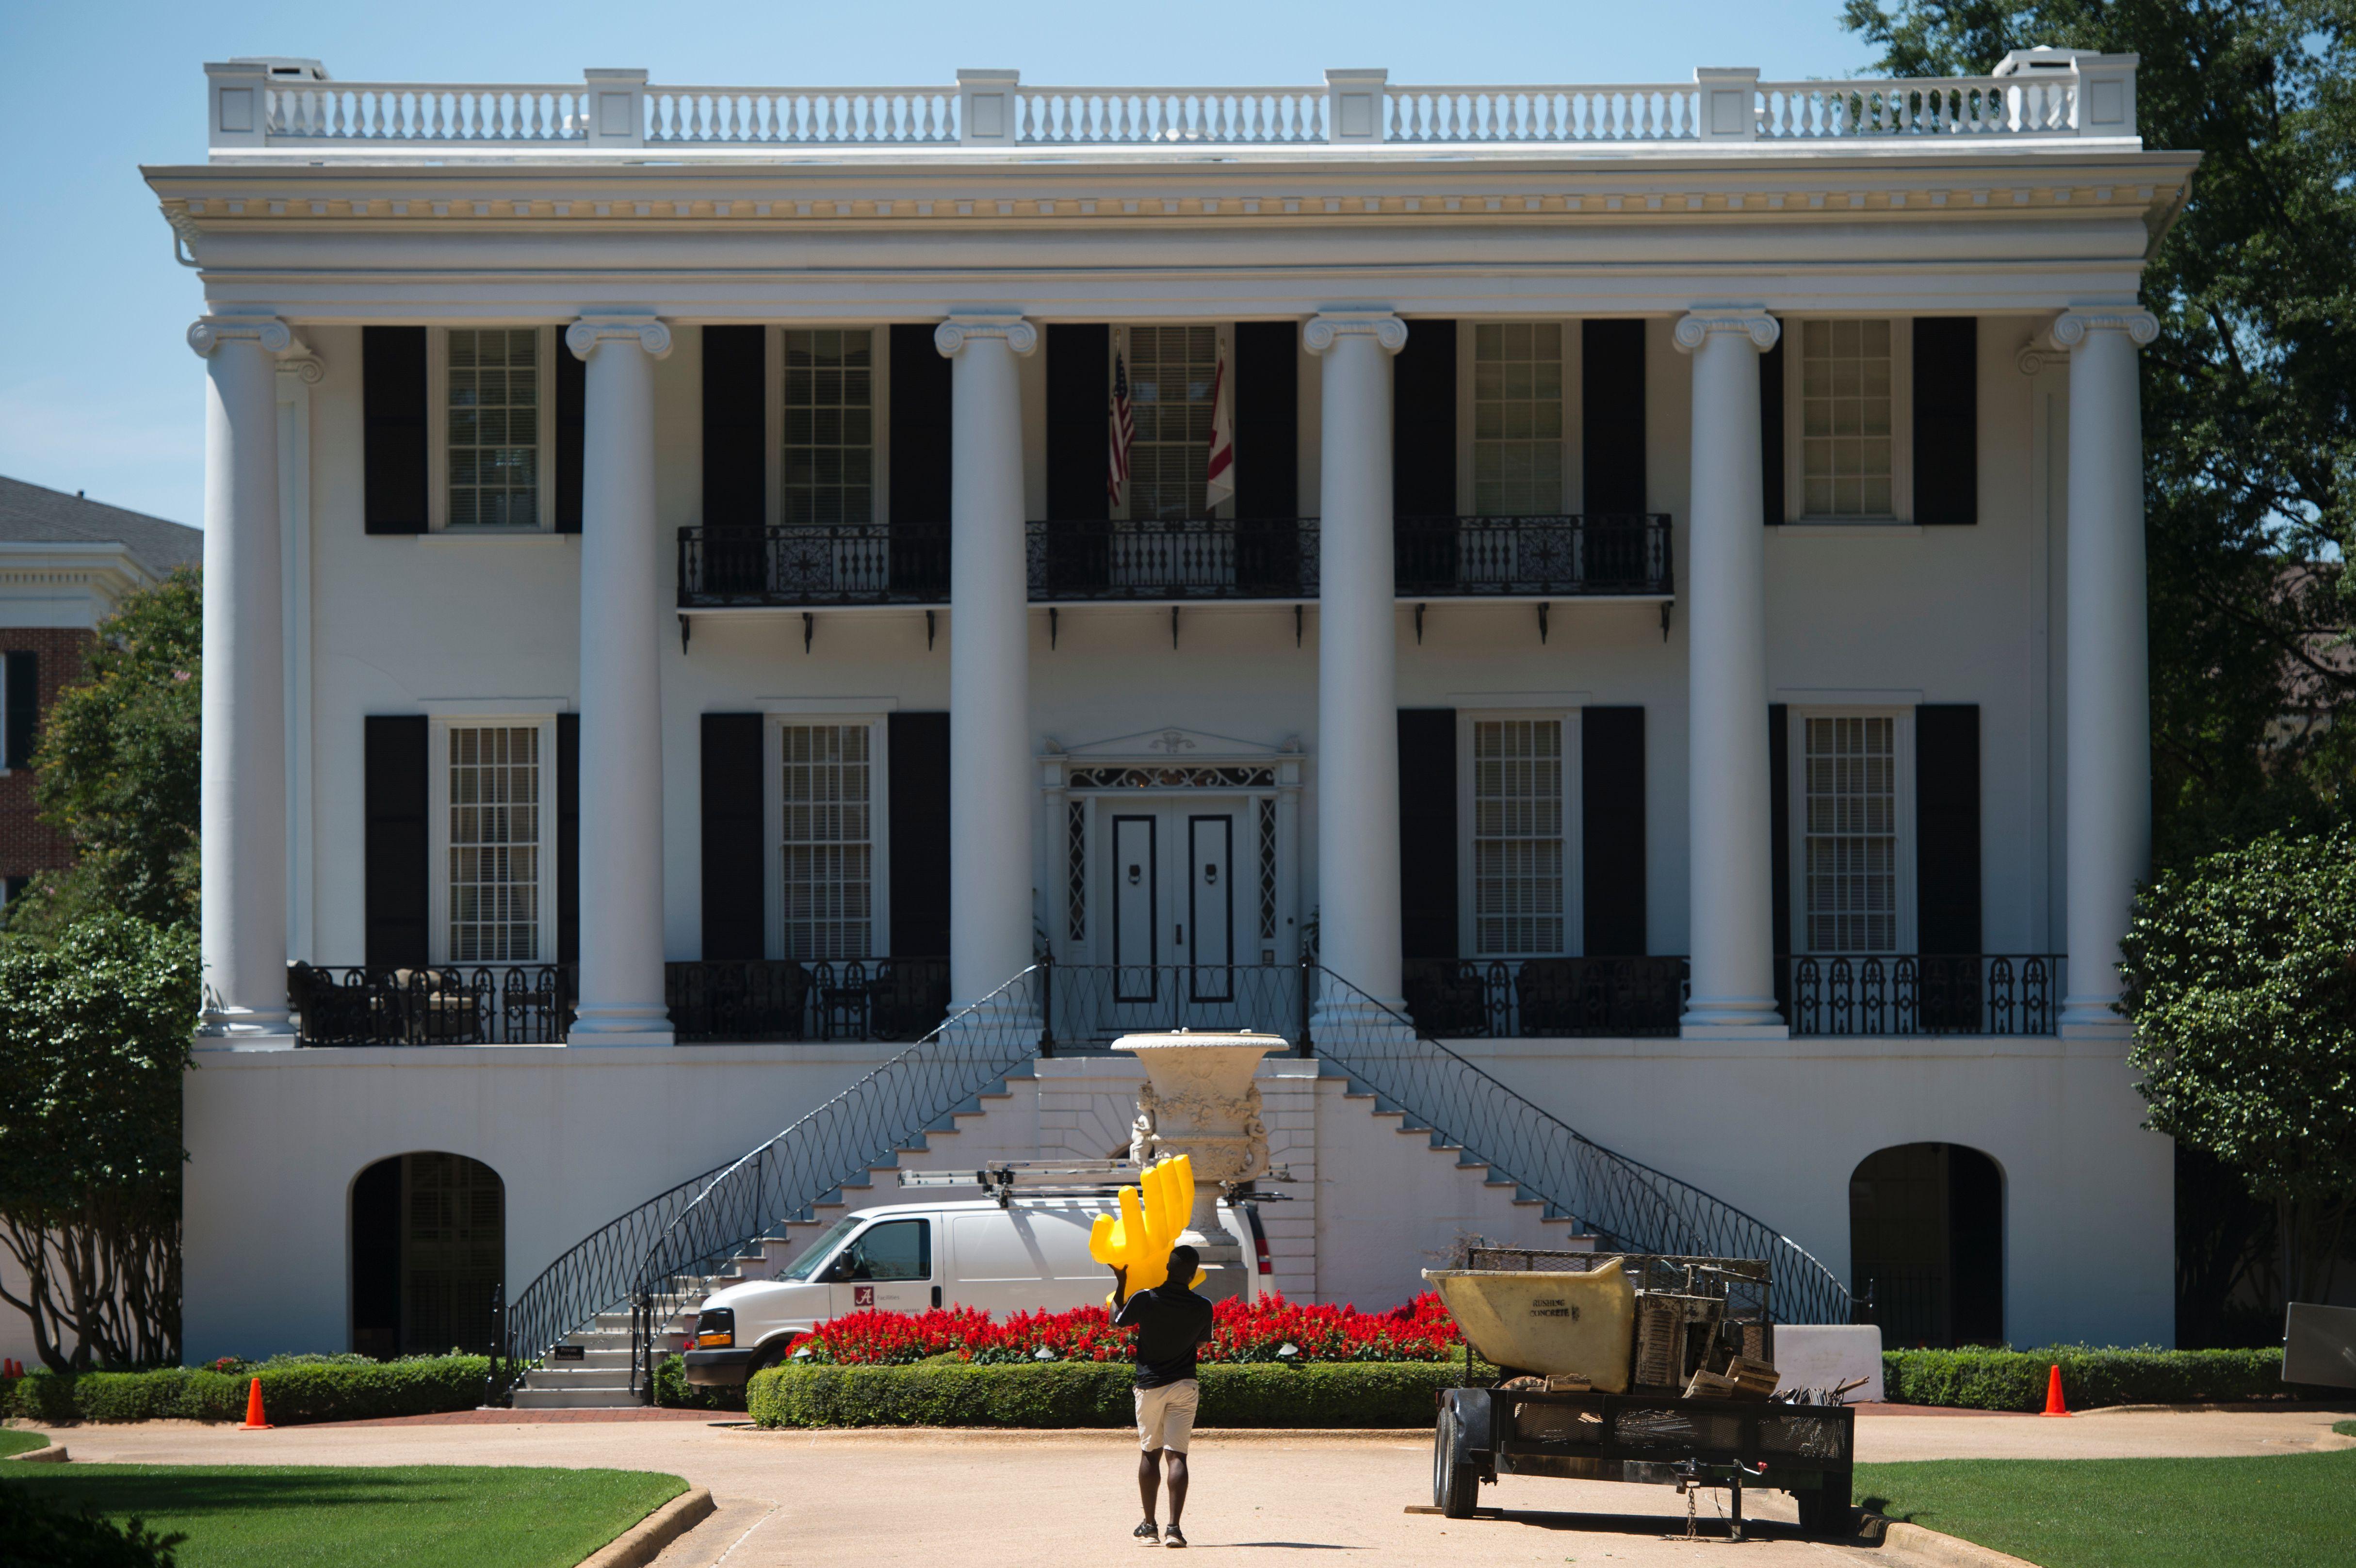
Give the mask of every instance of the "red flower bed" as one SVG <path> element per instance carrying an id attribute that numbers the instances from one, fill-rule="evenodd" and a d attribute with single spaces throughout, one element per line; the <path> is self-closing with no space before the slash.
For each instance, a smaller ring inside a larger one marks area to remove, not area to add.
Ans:
<path id="1" fill-rule="evenodd" d="M 905 1364 L 948 1354 L 971 1362 L 1127 1360 L 1131 1353 L 1130 1330 L 1112 1328 L 1105 1307 L 1088 1307 L 1061 1312 L 1021 1311 L 1001 1323 L 972 1307 L 938 1308 L 910 1314 L 869 1309 L 831 1320 L 790 1342 L 787 1356 L 811 1361 L 851 1364 Z M 1295 1304 L 1272 1292 L 1255 1305 L 1231 1299 L 1215 1304 L 1214 1338 L 1200 1355 L 1203 1361 L 1434 1361 L 1449 1360 L 1460 1339 L 1436 1293 L 1426 1293 L 1390 1312 L 1366 1314 L 1348 1306 Z"/>

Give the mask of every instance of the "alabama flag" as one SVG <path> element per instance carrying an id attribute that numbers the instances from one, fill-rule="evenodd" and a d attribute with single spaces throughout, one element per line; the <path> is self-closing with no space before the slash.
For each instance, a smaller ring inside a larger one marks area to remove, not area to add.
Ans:
<path id="1" fill-rule="evenodd" d="M 1220 334 L 1212 393 L 1212 426 L 1207 463 L 1205 499 L 1206 510 L 1234 497 L 1234 439 L 1232 400 L 1228 362 L 1230 351 L 1226 333 Z"/>

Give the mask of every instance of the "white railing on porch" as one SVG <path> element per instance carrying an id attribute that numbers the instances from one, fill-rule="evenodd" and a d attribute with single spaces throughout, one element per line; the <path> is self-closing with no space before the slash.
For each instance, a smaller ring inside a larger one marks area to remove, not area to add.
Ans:
<path id="1" fill-rule="evenodd" d="M 230 155 L 267 149 L 461 152 L 509 156 L 531 149 L 588 152 L 946 147 L 1185 150 L 1216 147 L 1772 144 L 1901 138 L 2134 138 L 2136 57 L 2038 48 L 2012 53 L 1987 78 L 1764 81 L 1751 69 L 1698 69 L 1690 82 L 1647 85 L 1421 86 L 1389 82 L 1386 70 L 1329 70 L 1323 85 L 1265 87 L 1046 87 L 1023 84 L 1015 71 L 960 71 L 955 85 L 897 87 L 723 87 L 650 84 L 644 70 L 589 70 L 578 85 L 334 82 L 316 60 L 251 59 L 208 65 L 210 149 Z"/>

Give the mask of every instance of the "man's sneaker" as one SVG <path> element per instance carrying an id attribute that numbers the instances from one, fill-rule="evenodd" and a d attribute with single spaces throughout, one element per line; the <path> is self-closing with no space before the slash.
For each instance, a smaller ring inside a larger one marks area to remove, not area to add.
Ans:
<path id="1" fill-rule="evenodd" d="M 1151 1546 L 1158 1544 L 1159 1529 L 1154 1520 L 1149 1520 L 1141 1522 L 1132 1532 L 1133 1537 L 1142 1545 Z"/>
<path id="2" fill-rule="evenodd" d="M 1174 1522 L 1164 1532 L 1163 1546 L 1170 1548 L 1184 1548 L 1188 1543 L 1178 1525 Z"/>

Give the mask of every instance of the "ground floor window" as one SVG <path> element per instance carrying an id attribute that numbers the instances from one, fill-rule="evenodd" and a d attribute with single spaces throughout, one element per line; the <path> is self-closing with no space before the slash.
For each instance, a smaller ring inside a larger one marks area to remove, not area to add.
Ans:
<path id="1" fill-rule="evenodd" d="M 380 1159 L 359 1172 L 350 1197 L 351 1338 L 354 1351 L 384 1359 L 409 1354 L 487 1353 L 491 1347 L 493 1298 L 504 1278 L 504 1186 L 495 1169 L 467 1157 L 444 1152 L 417 1152 Z"/>
<path id="2" fill-rule="evenodd" d="M 1910 936 L 1906 905 L 1911 883 L 1903 853 L 1905 784 L 1901 777 L 1912 729 L 1903 714 L 1886 713 L 1806 713 L 1798 716 L 1798 912 L 1804 951 L 1820 954 L 1885 954 L 1903 951 Z"/>
<path id="3" fill-rule="evenodd" d="M 1566 951 L 1566 878 L 1564 722 L 1559 717 L 1474 719 L 1472 722 L 1472 895 L 1473 953 L 1479 956 L 1554 955 Z"/>
<path id="4" fill-rule="evenodd" d="M 540 962 L 543 956 L 542 922 L 551 899 L 547 882 L 552 868 L 543 848 L 553 838 L 549 815 L 553 796 L 550 720 L 448 723 L 441 727 L 440 805 L 437 819 L 442 843 L 440 961 L 461 965 Z"/>
<path id="5" fill-rule="evenodd" d="M 870 956 L 875 950 L 875 838 L 873 804 L 874 726 L 870 723 L 814 723 L 789 721 L 776 727 L 783 957 L 804 961 Z"/>

